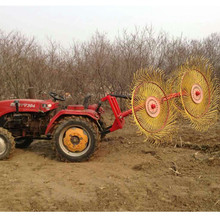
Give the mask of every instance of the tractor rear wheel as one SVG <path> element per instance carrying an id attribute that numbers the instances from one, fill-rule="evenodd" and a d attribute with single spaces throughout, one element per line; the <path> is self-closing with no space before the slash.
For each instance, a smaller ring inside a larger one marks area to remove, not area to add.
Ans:
<path id="1" fill-rule="evenodd" d="M 6 159 L 8 158 L 10 154 L 13 150 L 15 146 L 15 142 L 13 137 L 11 133 L 7 130 L 3 128 L 0 128 L 0 160 Z"/>
<path id="2" fill-rule="evenodd" d="M 89 119 L 84 117 L 66 117 L 57 124 L 54 129 L 52 142 L 56 152 L 58 159 L 62 161 L 79 162 L 87 160 L 91 156 L 98 144 L 99 140 L 99 131 L 97 125 Z"/>
<path id="3" fill-rule="evenodd" d="M 25 137 L 23 138 L 15 139 L 15 143 L 16 143 L 15 147 L 17 148 L 24 149 L 28 147 L 33 141 L 33 139 L 29 137 Z"/>

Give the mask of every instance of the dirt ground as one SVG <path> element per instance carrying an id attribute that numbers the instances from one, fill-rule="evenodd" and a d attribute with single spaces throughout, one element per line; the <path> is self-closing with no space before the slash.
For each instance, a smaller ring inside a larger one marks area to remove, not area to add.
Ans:
<path id="1" fill-rule="evenodd" d="M 187 124 L 180 122 L 179 134 L 172 143 L 156 146 L 144 141 L 144 137 L 136 135 L 136 129 L 127 119 L 124 129 L 109 134 L 100 145 L 93 157 L 88 162 L 78 163 L 65 163 L 57 161 L 48 141 L 34 141 L 28 149 L 16 149 L 10 160 L 0 161 L 0 211 L 220 211 L 220 122 L 206 133 L 201 134 L 192 130 Z"/>

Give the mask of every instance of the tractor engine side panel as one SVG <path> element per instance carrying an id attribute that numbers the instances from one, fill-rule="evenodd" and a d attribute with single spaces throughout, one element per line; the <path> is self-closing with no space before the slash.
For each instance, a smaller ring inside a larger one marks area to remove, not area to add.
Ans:
<path id="1" fill-rule="evenodd" d="M 50 119 L 49 113 L 47 114 L 43 114 L 35 113 L 37 114 L 31 113 L 21 113 L 15 114 L 17 113 L 12 113 L 1 117 L 0 124 L 1 122 L 0 126 L 5 128 L 11 132 L 14 137 L 23 137 L 25 136 L 38 137 L 45 133 L 45 131 Z"/>

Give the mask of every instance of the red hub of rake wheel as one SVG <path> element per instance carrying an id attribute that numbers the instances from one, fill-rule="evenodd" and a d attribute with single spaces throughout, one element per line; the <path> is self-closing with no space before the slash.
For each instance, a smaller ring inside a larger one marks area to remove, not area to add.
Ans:
<path id="1" fill-rule="evenodd" d="M 194 103 L 198 104 L 202 102 L 203 98 L 203 91 L 200 85 L 199 84 L 195 84 L 192 86 L 191 93 L 191 97 Z"/>
<path id="2" fill-rule="evenodd" d="M 151 107 L 153 109 L 157 106 L 154 104 L 152 104 Z"/>
<path id="3" fill-rule="evenodd" d="M 201 93 L 198 91 L 196 91 L 195 95 L 196 93 L 196 96 L 199 96 Z"/>
<path id="4" fill-rule="evenodd" d="M 160 103 L 156 97 L 152 96 L 151 96 L 149 97 L 148 97 L 145 103 L 145 107 L 146 111 L 148 114 L 150 116 L 154 118 L 158 116 L 160 112 Z"/>

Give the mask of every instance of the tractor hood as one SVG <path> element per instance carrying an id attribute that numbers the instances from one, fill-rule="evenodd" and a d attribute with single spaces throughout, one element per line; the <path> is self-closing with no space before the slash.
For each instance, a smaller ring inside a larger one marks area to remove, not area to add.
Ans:
<path id="1" fill-rule="evenodd" d="M 18 108 L 19 112 L 45 112 L 50 111 L 58 107 L 59 104 L 50 100 L 46 100 L 28 99 L 11 99 L 13 100 L 8 100 L 0 101 L 0 117 L 5 114 L 11 113 L 12 112 L 16 112 L 16 102 L 18 102 Z"/>

